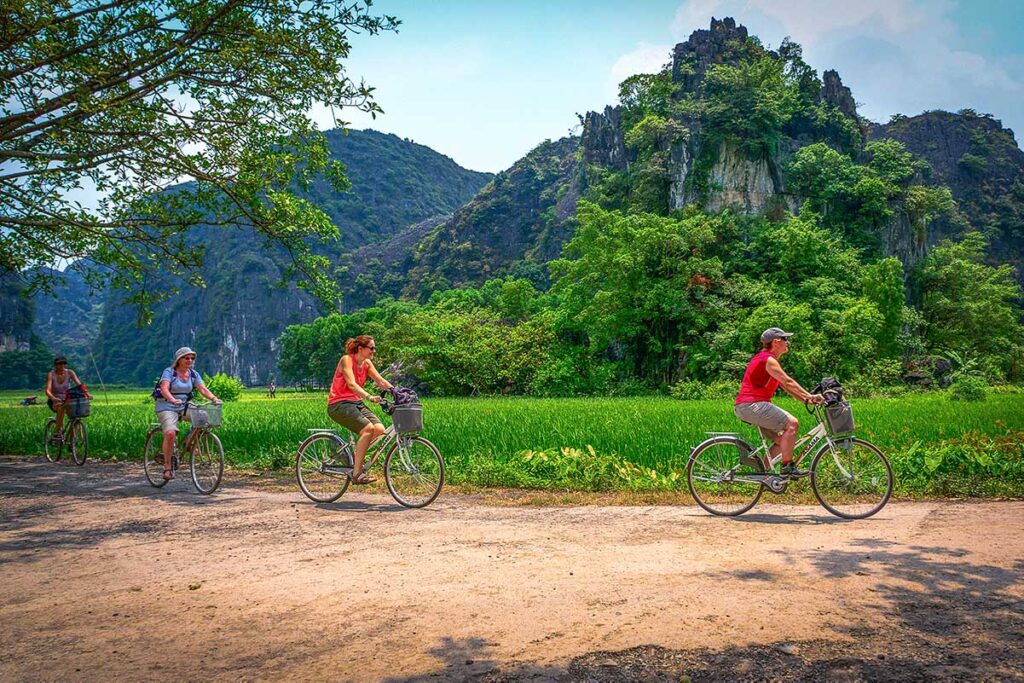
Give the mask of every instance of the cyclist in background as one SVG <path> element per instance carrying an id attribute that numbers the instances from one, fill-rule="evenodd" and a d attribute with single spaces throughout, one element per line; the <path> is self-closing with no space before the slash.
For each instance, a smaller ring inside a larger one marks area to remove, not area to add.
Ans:
<path id="1" fill-rule="evenodd" d="M 371 361 L 376 349 L 376 344 L 373 338 L 367 335 L 362 335 L 348 339 L 345 346 L 345 354 L 340 359 L 335 371 L 328 399 L 328 417 L 358 435 L 354 457 L 354 466 L 351 481 L 356 484 L 368 484 L 374 479 L 362 470 L 365 455 L 371 442 L 384 433 L 385 429 L 378 417 L 361 402 L 367 399 L 375 403 L 380 403 L 380 397 L 371 395 L 363 389 L 368 375 L 381 390 L 389 390 L 393 386 L 382 378 Z"/>
<path id="2" fill-rule="evenodd" d="M 772 398 L 777 388 L 781 386 L 784 391 L 799 401 L 820 404 L 825 403 L 822 396 L 808 392 L 782 369 L 779 358 L 789 350 L 791 333 L 776 327 L 765 329 L 760 338 L 762 348 L 749 363 L 745 371 L 738 396 L 735 401 L 734 413 L 740 420 L 757 426 L 762 435 L 773 443 L 770 449 L 771 457 L 781 453 L 781 474 L 793 477 L 807 476 L 807 472 L 797 469 L 791 461 L 799 425 L 798 420 L 785 410 L 772 404 Z"/>
<path id="3" fill-rule="evenodd" d="M 190 397 L 193 391 L 197 390 L 205 397 L 216 404 L 221 402 L 205 385 L 199 373 L 193 369 L 196 353 L 188 347 L 182 347 L 175 352 L 173 365 L 164 370 L 158 384 L 160 396 L 156 401 L 155 411 L 163 434 L 162 450 L 164 458 L 163 480 L 169 480 L 174 478 L 171 462 L 174 441 L 178 431 L 178 420 L 188 420 L 188 415 L 181 416 L 180 408 Z"/>
<path id="4" fill-rule="evenodd" d="M 52 442 L 56 444 L 63 441 L 63 422 L 66 411 L 66 404 L 69 391 L 72 385 L 84 387 L 74 371 L 67 367 L 67 358 L 61 354 L 54 358 L 54 369 L 48 372 L 44 389 L 47 396 L 47 404 L 56 415 L 56 428 Z M 91 398 L 86 391 L 85 398 Z"/>

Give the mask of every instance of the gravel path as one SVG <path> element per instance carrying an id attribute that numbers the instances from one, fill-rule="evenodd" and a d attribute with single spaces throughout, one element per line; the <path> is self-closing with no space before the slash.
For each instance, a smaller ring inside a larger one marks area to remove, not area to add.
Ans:
<path id="1" fill-rule="evenodd" d="M 267 491 L 231 482 L 210 498 L 195 494 L 183 477 L 159 492 L 146 484 L 138 465 L 89 463 L 83 468 L 9 456 L 0 460 L 0 680 L 597 680 L 1024 680 L 1024 503 L 895 502 L 869 521 L 843 522 L 817 507 L 766 504 L 735 520 L 714 518 L 691 506 L 497 507 L 446 494 L 427 510 L 403 510 L 388 497 L 350 492 L 336 504 L 315 506 L 296 491 Z"/>

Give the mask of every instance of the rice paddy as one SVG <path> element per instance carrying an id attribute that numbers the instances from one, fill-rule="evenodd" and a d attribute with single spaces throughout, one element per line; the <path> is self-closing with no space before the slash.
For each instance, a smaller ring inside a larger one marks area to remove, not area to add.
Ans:
<path id="1" fill-rule="evenodd" d="M 581 462 L 556 463 L 561 458 L 629 464 L 642 480 L 629 485 L 635 488 L 685 487 L 683 474 L 690 449 L 713 431 L 738 431 L 756 444 L 756 434 L 733 416 L 730 400 L 682 401 L 662 397 L 547 399 L 519 398 L 437 398 L 424 400 L 424 435 L 438 446 L 447 462 L 450 481 L 481 485 L 599 489 L 610 484 L 599 478 L 587 481 Z M 973 487 L 982 494 L 1024 492 L 1024 447 L 1020 443 L 1024 428 L 1024 394 L 993 394 L 983 403 L 954 402 L 941 392 L 894 399 L 863 399 L 854 402 L 858 436 L 871 440 L 890 456 L 897 473 L 897 490 L 910 490 L 926 465 L 934 472 L 934 456 L 964 439 L 993 445 L 1002 484 L 994 489 Z M 238 402 L 225 404 L 223 426 L 217 429 L 230 464 L 258 468 L 290 468 L 296 449 L 310 428 L 336 427 L 327 417 L 324 394 L 279 391 L 277 399 L 269 399 L 261 392 L 249 389 Z M 88 421 L 90 458 L 140 459 L 146 433 L 155 420 L 154 407 L 146 389 L 96 394 Z M 30 392 L 0 392 L 0 454 L 40 455 L 43 425 L 51 413 L 46 406 L 17 406 L 17 402 Z M 800 418 L 802 431 L 810 426 L 812 418 L 795 402 L 783 398 L 779 404 Z M 551 454 L 542 468 L 542 458 L 523 457 L 527 452 Z"/>

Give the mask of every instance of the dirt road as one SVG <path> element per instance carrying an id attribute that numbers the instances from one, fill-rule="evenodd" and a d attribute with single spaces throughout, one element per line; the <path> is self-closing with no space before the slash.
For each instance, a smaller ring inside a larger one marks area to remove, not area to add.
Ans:
<path id="1" fill-rule="evenodd" d="M 426 511 L 403 510 L 386 497 L 350 493 L 337 504 L 316 506 L 296 492 L 265 491 L 232 482 L 212 497 L 197 496 L 182 477 L 160 492 L 145 484 L 137 465 L 90 464 L 84 468 L 0 457 L 0 680 L 672 680 L 905 680 L 1024 679 L 1024 503 L 895 503 L 871 520 L 844 523 L 816 507 L 764 505 L 736 520 L 714 518 L 693 507 L 496 507 L 445 494 Z"/>

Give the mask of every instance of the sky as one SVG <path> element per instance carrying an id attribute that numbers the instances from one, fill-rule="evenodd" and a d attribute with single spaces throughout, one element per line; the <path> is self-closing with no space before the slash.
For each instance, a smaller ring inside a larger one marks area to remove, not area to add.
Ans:
<path id="1" fill-rule="evenodd" d="M 968 107 L 993 116 L 1024 136 L 1024 0 L 685 0 L 606 1 L 602 0 L 435 0 L 375 0 L 374 12 L 396 15 L 402 22 L 398 33 L 356 37 L 346 67 L 350 76 L 376 87 L 376 99 L 386 113 L 375 118 L 347 109 L 340 114 L 355 129 L 372 128 L 425 144 L 472 170 L 496 172 L 506 169 L 541 141 L 579 132 L 579 115 L 617 103 L 617 84 L 629 75 L 656 71 L 670 59 L 671 48 L 697 29 L 708 29 L 711 17 L 732 17 L 773 49 L 787 36 L 804 47 L 804 59 L 820 73 L 834 67 L 852 91 L 860 114 L 881 123 L 897 113 L 913 115 L 932 109 L 957 110 Z M 333 117 L 322 109 L 311 113 L 322 129 L 334 127 Z"/>

